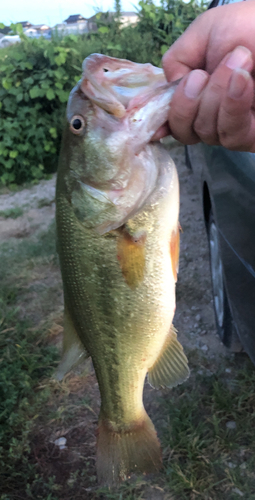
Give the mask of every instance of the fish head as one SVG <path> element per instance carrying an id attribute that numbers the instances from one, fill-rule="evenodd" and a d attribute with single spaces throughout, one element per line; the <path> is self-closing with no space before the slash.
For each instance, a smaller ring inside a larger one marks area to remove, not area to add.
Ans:
<path id="1" fill-rule="evenodd" d="M 99 232 L 105 232 L 120 226 L 133 214 L 140 210 L 145 200 L 153 190 L 158 174 L 157 167 L 150 154 L 148 144 L 157 129 L 166 122 L 171 99 L 175 86 L 167 83 L 162 69 L 155 67 L 150 64 L 139 64 L 98 54 L 93 54 L 84 60 L 82 78 L 70 94 L 67 109 L 68 130 L 64 140 L 69 143 L 69 172 L 79 190 L 87 195 L 91 203 L 91 198 L 95 200 L 93 223 Z M 104 218 L 101 213 L 107 211 Z M 96 212 L 100 218 L 97 221 Z M 82 203 L 79 196 L 79 205 Z"/>

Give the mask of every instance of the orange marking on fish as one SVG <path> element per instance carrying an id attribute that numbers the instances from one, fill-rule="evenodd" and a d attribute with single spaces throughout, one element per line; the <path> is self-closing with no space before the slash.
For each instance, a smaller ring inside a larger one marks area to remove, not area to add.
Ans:
<path id="1" fill-rule="evenodd" d="M 177 229 L 172 231 L 172 233 L 170 243 L 170 258 L 171 256 L 172 269 L 175 281 L 177 281 L 177 277 L 179 260 L 180 237 L 180 225 L 178 225 Z"/>
<path id="2" fill-rule="evenodd" d="M 144 276 L 145 262 L 145 249 L 146 233 L 139 236 L 131 236 L 125 229 L 119 230 L 119 236 L 117 242 L 117 258 L 120 264 L 123 276 L 127 284 L 133 289 L 137 287 L 142 281 Z"/>

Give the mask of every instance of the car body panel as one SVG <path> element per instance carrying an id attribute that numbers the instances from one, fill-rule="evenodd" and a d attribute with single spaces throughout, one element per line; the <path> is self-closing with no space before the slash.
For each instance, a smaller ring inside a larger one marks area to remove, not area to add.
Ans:
<path id="1" fill-rule="evenodd" d="M 224 273 L 225 285 L 230 307 L 238 334 L 245 349 L 255 364 L 255 232 L 255 154 L 230 151 L 220 146 L 209 146 L 202 143 L 188 147 L 187 150 L 193 172 L 200 178 L 200 187 L 202 206 L 205 214 L 205 203 L 204 194 L 206 185 L 208 190 L 216 224 L 219 233 L 221 254 Z"/>

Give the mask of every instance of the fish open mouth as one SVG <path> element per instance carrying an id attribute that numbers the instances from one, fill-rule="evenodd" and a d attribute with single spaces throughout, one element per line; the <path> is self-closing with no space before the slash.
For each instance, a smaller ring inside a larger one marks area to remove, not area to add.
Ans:
<path id="1" fill-rule="evenodd" d="M 132 111 L 142 107 L 153 97 L 165 91 L 169 86 L 166 80 L 162 69 L 155 67 L 150 64 L 140 64 L 125 60 L 113 58 L 99 54 L 92 54 L 83 62 L 83 73 L 80 87 L 83 93 L 96 105 L 118 118 L 122 118 Z"/>

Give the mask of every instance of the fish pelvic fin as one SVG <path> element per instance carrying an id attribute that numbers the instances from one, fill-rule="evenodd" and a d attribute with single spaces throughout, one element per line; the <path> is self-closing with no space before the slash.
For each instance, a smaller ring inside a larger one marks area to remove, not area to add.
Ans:
<path id="1" fill-rule="evenodd" d="M 162 465 L 162 461 L 160 444 L 153 424 L 144 410 L 143 418 L 124 429 L 116 431 L 113 425 L 103 418 L 99 418 L 99 424 L 97 442 L 97 475 L 99 484 L 111 487 L 116 485 L 129 477 L 132 472 L 139 473 L 148 473 L 158 471 Z"/>
<path id="2" fill-rule="evenodd" d="M 170 388 L 174 387 L 184 382 L 188 378 L 190 373 L 187 359 L 184 353 L 183 348 L 177 339 L 176 329 L 172 325 L 159 356 L 153 366 L 148 370 L 148 381 L 151 386 L 155 388 L 165 387 Z"/>
<path id="3" fill-rule="evenodd" d="M 60 381 L 70 370 L 78 365 L 87 358 L 90 357 L 80 340 L 77 334 L 67 307 L 65 305 L 64 318 L 63 348 L 62 357 L 55 374 L 55 378 Z"/>

